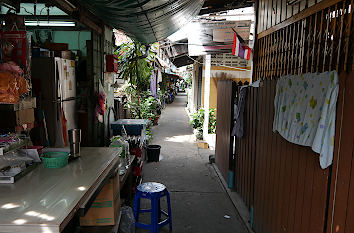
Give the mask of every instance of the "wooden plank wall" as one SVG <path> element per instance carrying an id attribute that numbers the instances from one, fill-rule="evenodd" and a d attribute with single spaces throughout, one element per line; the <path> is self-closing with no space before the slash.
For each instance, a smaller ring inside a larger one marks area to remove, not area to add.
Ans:
<path id="1" fill-rule="evenodd" d="M 217 108 L 216 135 L 216 163 L 221 173 L 226 181 L 228 182 L 229 161 L 232 154 L 231 132 L 232 130 L 231 126 L 232 120 L 232 107 L 231 107 L 233 95 L 232 90 L 233 87 L 232 80 L 219 80 L 217 87 L 218 94 L 217 101 Z"/>
<path id="2" fill-rule="evenodd" d="M 236 140 L 235 172 L 234 171 L 235 177 L 235 185 L 236 191 L 240 194 L 248 208 L 250 210 L 253 205 L 254 183 L 256 147 L 256 136 L 258 109 L 258 88 L 248 88 L 246 97 L 246 101 L 244 121 L 244 135 L 242 140 Z"/>
<path id="3" fill-rule="evenodd" d="M 354 98 L 354 73 L 346 74 L 341 75 L 341 84 L 345 87 L 340 89 L 339 96 L 336 127 L 336 145 L 335 147 L 332 177 L 331 181 L 329 205 L 327 229 L 327 233 L 349 233 L 354 232 L 354 150 L 354 126 L 353 122 L 354 116 L 354 110 L 353 106 Z"/>
<path id="4" fill-rule="evenodd" d="M 291 5 L 287 5 L 287 0 L 259 0 L 259 6 L 258 17 L 259 19 L 257 29 L 258 33 L 270 28 L 280 23 L 306 9 L 322 1 L 323 0 L 301 0 L 296 3 Z"/>
<path id="5" fill-rule="evenodd" d="M 354 70 L 353 64 L 354 46 L 350 46 L 354 36 L 352 10 L 353 12 L 353 0 L 324 0 L 312 6 L 316 1 L 309 1 L 302 7 L 299 3 L 299 8 L 304 10 L 292 17 L 293 12 L 298 12 L 297 8 L 286 6 L 286 14 L 278 12 L 284 12 L 284 1 L 276 0 L 259 0 L 258 24 L 272 26 L 265 26 L 266 30 L 260 30 L 257 36 L 253 80 L 263 80 L 263 87 L 256 90 L 251 91 L 247 98 L 245 117 L 245 137 L 237 142 L 237 151 L 235 171 L 235 187 L 248 207 L 254 209 L 254 229 L 256 233 L 292 232 L 296 233 L 309 232 L 343 232 L 347 233 L 354 232 L 353 220 L 354 214 L 354 172 L 353 145 L 354 131 L 351 126 L 346 129 L 347 134 L 341 133 L 336 136 L 336 146 L 338 154 L 342 156 L 342 160 L 334 161 L 333 167 L 323 170 L 319 167 L 318 155 L 309 148 L 296 145 L 288 142 L 276 133 L 272 133 L 276 79 L 287 74 L 301 74 L 309 72 L 320 72 L 335 70 L 340 74 Z M 348 112 L 343 123 L 350 125 L 354 116 L 354 110 L 350 105 L 353 101 L 354 81 L 343 83 L 341 75 L 341 94 L 347 86 L 344 111 Z M 346 149 L 339 150 L 339 137 L 346 138 Z M 278 7 L 274 17 L 270 6 L 274 6 L 274 1 Z M 338 102 L 338 106 L 343 105 L 341 97 Z"/>
<path id="6" fill-rule="evenodd" d="M 309 148 L 296 145 L 288 142 L 277 133 L 272 133 L 272 125 L 274 113 L 273 102 L 275 92 L 276 80 L 265 79 L 262 88 L 250 88 L 247 97 L 245 117 L 245 131 L 244 138 L 237 140 L 238 145 L 235 175 L 236 188 L 247 206 L 254 209 L 254 229 L 256 233 L 268 232 L 325 232 L 326 227 L 328 232 L 350 233 L 354 231 L 354 212 L 354 127 L 352 123 L 354 116 L 354 109 L 352 105 L 354 101 L 354 72 L 347 76 L 345 71 L 340 76 L 340 88 L 338 101 L 335 152 L 333 166 L 323 171 L 319 166 L 318 155 Z"/>
<path id="7" fill-rule="evenodd" d="M 339 74 L 343 71 L 350 71 L 354 68 L 353 63 L 354 48 L 350 42 L 353 37 L 353 22 L 352 12 L 353 0 L 338 1 L 323 0 L 321 3 L 317 4 L 298 14 L 297 17 L 288 19 L 290 24 L 285 24 L 280 28 L 276 28 L 276 26 L 258 34 L 257 45 L 258 50 L 255 53 L 254 63 L 255 71 L 253 76 L 253 80 L 278 78 L 282 75 L 287 74 L 300 74 L 308 72 L 322 72 L 330 70 L 337 70 Z M 318 6 L 329 6 L 321 10 Z M 330 5 L 331 1 L 336 4 Z M 309 16 L 310 12 L 315 12 Z"/>
<path id="8" fill-rule="evenodd" d="M 258 233 L 273 233 L 288 232 L 299 233 L 306 232 L 317 233 L 322 233 L 325 226 L 327 194 L 329 169 L 323 170 L 319 166 L 318 154 L 314 153 L 311 148 L 299 146 L 288 142 L 277 133 L 272 132 L 272 126 L 274 114 L 274 105 L 273 103 L 275 94 L 276 80 L 267 79 L 263 83 L 263 87 L 259 89 L 258 116 L 257 131 L 257 136 L 255 174 L 254 201 L 253 205 L 254 211 L 254 230 Z"/>

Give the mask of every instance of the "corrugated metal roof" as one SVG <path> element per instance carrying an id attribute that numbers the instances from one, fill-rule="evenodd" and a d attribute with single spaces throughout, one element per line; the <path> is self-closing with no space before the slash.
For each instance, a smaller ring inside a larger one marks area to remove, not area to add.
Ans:
<path id="1" fill-rule="evenodd" d="M 114 28 L 123 30 L 125 33 L 143 43 L 148 44 L 165 39 L 167 37 L 175 32 L 194 18 L 199 12 L 205 0 L 78 0 L 86 7 L 106 23 Z"/>

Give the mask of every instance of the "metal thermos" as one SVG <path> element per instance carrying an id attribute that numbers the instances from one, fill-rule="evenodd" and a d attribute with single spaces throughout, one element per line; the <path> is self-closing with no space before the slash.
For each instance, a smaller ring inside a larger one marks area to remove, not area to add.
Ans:
<path id="1" fill-rule="evenodd" d="M 69 130 L 68 131 L 69 140 L 70 146 L 70 152 L 73 157 L 79 157 L 80 155 L 80 151 L 81 133 L 81 129 L 71 129 Z"/>

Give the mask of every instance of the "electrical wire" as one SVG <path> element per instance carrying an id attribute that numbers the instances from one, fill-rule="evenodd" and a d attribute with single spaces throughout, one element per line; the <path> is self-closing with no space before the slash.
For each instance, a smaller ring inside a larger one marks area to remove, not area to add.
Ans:
<path id="1" fill-rule="evenodd" d="M 40 15 L 42 15 L 42 11 L 46 8 L 50 8 L 46 6 L 44 7 L 40 10 L 39 16 Z"/>
<path id="2" fill-rule="evenodd" d="M 31 15 L 33 15 L 35 14 L 28 11 L 27 10 L 25 7 L 21 7 L 19 8 L 23 8 L 25 12 Z"/>

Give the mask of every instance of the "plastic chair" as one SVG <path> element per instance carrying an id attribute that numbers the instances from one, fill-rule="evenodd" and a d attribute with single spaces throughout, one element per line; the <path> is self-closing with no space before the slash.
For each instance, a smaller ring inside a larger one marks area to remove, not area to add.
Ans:
<path id="1" fill-rule="evenodd" d="M 136 222 L 136 227 L 145 229 L 150 230 L 151 233 L 158 233 L 161 228 L 169 223 L 169 230 L 172 231 L 171 206 L 169 193 L 166 187 L 162 184 L 153 182 L 149 182 L 138 185 L 136 193 L 134 197 L 134 204 L 133 209 Z M 149 224 L 139 223 L 139 213 L 145 213 L 150 211 L 151 215 L 151 223 Z M 151 201 L 151 209 L 140 209 L 140 202 L 141 198 L 148 199 Z M 166 196 L 167 200 L 168 213 L 162 210 L 160 206 L 160 199 Z M 161 218 L 163 214 L 167 218 L 161 222 Z"/>

